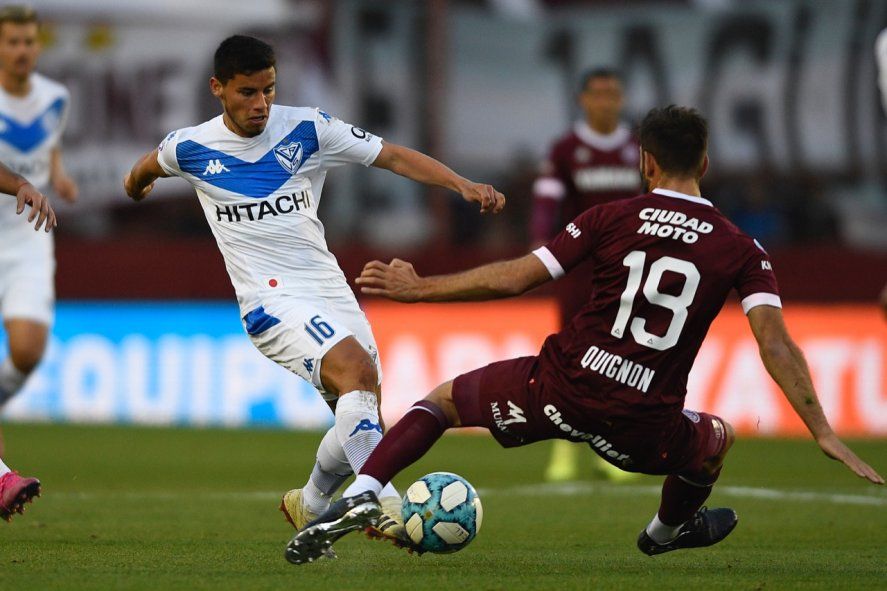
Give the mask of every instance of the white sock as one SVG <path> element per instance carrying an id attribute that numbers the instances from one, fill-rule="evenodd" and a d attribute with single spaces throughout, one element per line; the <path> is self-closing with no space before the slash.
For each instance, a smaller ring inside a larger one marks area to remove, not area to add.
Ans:
<path id="1" fill-rule="evenodd" d="M 342 395 L 338 398 L 335 414 L 335 431 L 337 439 L 354 473 L 358 473 L 373 450 L 382 438 L 382 432 L 378 415 L 376 395 L 372 392 L 366 391 L 353 391 Z"/>
<path id="2" fill-rule="evenodd" d="M 347 488 L 343 494 L 343 497 L 353 496 L 365 492 L 370 491 L 379 496 L 383 488 L 382 484 L 377 480 L 371 476 L 364 474 L 358 474 L 352 484 Z"/>
<path id="3" fill-rule="evenodd" d="M 395 487 L 389 482 L 377 494 L 378 498 L 395 497 L 400 498 L 399 494 Z"/>
<path id="4" fill-rule="evenodd" d="M 317 460 L 308 481 L 303 487 L 303 501 L 312 513 L 320 514 L 327 509 L 331 501 L 332 496 L 353 473 L 341 446 L 338 442 L 335 431 L 335 427 L 331 427 L 322 439 L 317 451 Z"/>
<path id="5" fill-rule="evenodd" d="M 683 524 L 676 526 L 670 526 L 661 522 L 657 513 L 647 527 L 646 532 L 655 543 L 660 544 L 665 544 L 674 540 L 677 536 Z"/>
<path id="6" fill-rule="evenodd" d="M 21 389 L 27 379 L 27 375 L 17 369 L 13 364 L 10 357 L 6 357 L 0 365 L 0 407 L 4 404 Z"/>
<path id="7" fill-rule="evenodd" d="M 309 479 L 302 489 L 302 501 L 309 511 L 318 515 L 324 512 L 329 507 L 331 500 L 331 496 L 325 494 Z"/>
<path id="8" fill-rule="evenodd" d="M 12 470 L 1 460 L 0 458 L 0 477 L 1 477 Z"/>

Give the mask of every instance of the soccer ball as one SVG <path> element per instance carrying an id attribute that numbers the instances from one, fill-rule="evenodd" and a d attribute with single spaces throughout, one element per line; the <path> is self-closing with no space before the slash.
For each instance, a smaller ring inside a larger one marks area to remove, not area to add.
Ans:
<path id="1" fill-rule="evenodd" d="M 434 553 L 451 553 L 462 549 L 472 541 L 481 527 L 483 511 L 480 499 L 471 484 L 456 474 L 445 472 L 435 472 L 422 477 L 408 488 L 403 499 L 402 510 L 406 531 L 412 542 L 424 550 Z"/>

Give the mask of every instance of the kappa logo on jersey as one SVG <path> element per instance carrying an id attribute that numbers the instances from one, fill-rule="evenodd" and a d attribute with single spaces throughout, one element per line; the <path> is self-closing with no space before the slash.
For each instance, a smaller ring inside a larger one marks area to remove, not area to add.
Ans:
<path id="1" fill-rule="evenodd" d="M 206 168 L 203 173 L 203 176 L 220 174 L 224 172 L 230 172 L 230 170 L 218 159 L 208 161 Z"/>
<path id="2" fill-rule="evenodd" d="M 355 427 L 353 431 L 350 433 L 349 437 L 353 436 L 357 433 L 361 431 L 378 431 L 381 435 L 382 430 L 379 424 L 371 422 L 369 419 L 362 419 Z"/>
<path id="3" fill-rule="evenodd" d="M 281 166 L 291 174 L 294 174 L 301 164 L 303 153 L 303 148 L 301 142 L 292 142 L 286 145 L 279 146 L 274 149 L 274 155 Z"/>

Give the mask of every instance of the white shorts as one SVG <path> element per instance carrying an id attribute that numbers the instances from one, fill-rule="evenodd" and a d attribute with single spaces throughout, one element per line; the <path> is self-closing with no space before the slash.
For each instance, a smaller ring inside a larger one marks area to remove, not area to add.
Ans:
<path id="1" fill-rule="evenodd" d="M 41 232 L 29 231 L 35 236 L 25 236 L 23 241 L 14 245 L 4 244 L 0 253 L 0 314 L 4 320 L 16 318 L 32 320 L 51 326 L 53 321 L 55 294 L 54 285 L 55 265 L 52 236 Z"/>
<path id="2" fill-rule="evenodd" d="M 324 356 L 331 348 L 346 337 L 353 336 L 368 352 L 376 365 L 379 383 L 382 378 L 381 364 L 375 340 L 369 322 L 351 292 L 340 296 L 330 297 L 276 294 L 263 300 L 262 305 L 247 313 L 242 319 L 246 330 L 252 342 L 263 355 L 309 382 L 319 391 L 325 400 L 335 400 L 337 396 L 325 391 L 321 381 L 321 363 Z"/>

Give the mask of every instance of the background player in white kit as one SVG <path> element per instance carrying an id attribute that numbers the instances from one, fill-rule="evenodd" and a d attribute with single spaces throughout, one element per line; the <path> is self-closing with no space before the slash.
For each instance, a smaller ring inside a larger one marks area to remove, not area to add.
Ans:
<path id="1" fill-rule="evenodd" d="M 321 441 L 314 470 L 305 486 L 285 494 L 280 509 L 297 530 L 328 508 L 331 495 L 360 468 L 383 435 L 378 408 L 381 374 L 374 335 L 333 255 L 328 251 L 317 209 L 327 170 L 343 164 L 358 163 L 387 169 L 421 183 L 449 188 L 481 206 L 481 211 L 500 211 L 505 198 L 490 186 L 467 181 L 433 158 L 391 143 L 314 108 L 274 106 L 276 72 L 273 48 L 258 39 L 235 35 L 222 42 L 215 55 L 211 92 L 222 102 L 223 114 L 205 123 L 168 134 L 159 147 L 138 161 L 124 182 L 127 194 L 137 202 L 145 197 L 158 177 L 181 176 L 193 185 L 222 254 L 237 295 L 244 326 L 254 344 L 264 355 L 313 384 L 335 411 L 335 423 Z M 377 532 L 396 541 L 403 531 L 399 495 L 389 483 L 381 495 L 387 518 L 379 524 Z"/>
<path id="2" fill-rule="evenodd" d="M 63 86 L 34 72 L 40 49 L 37 13 L 28 8 L 11 6 L 0 9 L 0 161 L 29 181 L 42 192 L 49 184 L 61 198 L 71 202 L 77 198 L 77 186 L 62 167 L 60 143 L 69 104 L 69 94 Z M 10 354 L 0 362 L 0 408 L 19 391 L 42 358 L 53 319 L 55 259 L 52 233 L 34 232 L 30 224 L 7 207 L 0 209 L 0 306 Z M 4 456 L 3 443 L 0 435 L 0 457 Z"/>
<path id="3" fill-rule="evenodd" d="M 56 217 L 47 199 L 24 178 L 0 164 L 0 193 L 14 195 L 17 202 L 14 216 L 24 212 L 25 205 L 30 205 L 30 213 L 23 221 L 28 229 L 36 218 L 33 230 L 39 230 L 42 225 L 46 233 L 56 226 Z M 15 513 L 23 513 L 24 505 L 40 494 L 40 481 L 32 477 L 23 478 L 9 468 L 0 457 L 0 517 L 8 522 Z M 23 264 L 31 262 L 34 255 L 40 255 L 21 248 L 18 252 Z M 11 208 L 4 202 L 0 207 L 4 217 Z"/>

